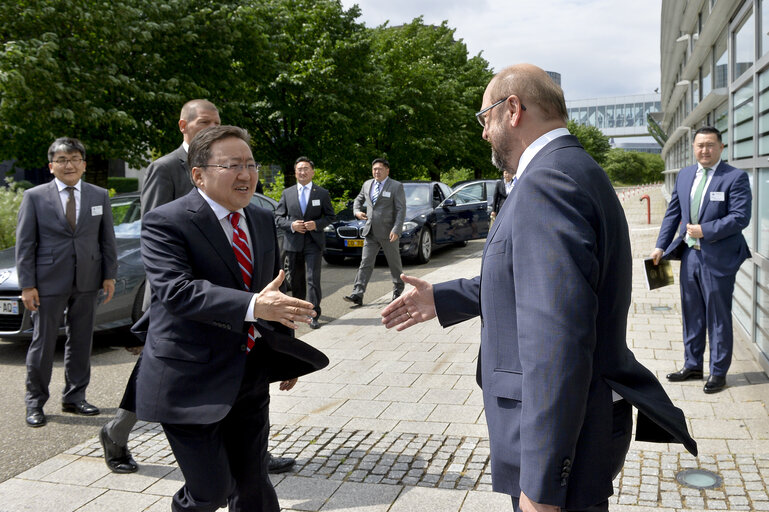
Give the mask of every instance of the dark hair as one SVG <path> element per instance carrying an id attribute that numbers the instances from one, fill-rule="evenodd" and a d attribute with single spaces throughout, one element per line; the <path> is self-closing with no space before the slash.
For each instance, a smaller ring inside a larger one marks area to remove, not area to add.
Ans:
<path id="1" fill-rule="evenodd" d="M 188 165 L 190 169 L 193 167 L 200 167 L 208 163 L 211 155 L 211 146 L 217 141 L 227 138 L 233 137 L 238 138 L 250 145 L 250 137 L 248 133 L 245 129 L 239 127 L 228 125 L 208 127 L 197 133 L 190 144 L 188 154 Z"/>
<path id="2" fill-rule="evenodd" d="M 372 162 L 372 168 L 375 164 L 379 163 L 381 163 L 388 169 L 390 169 L 390 165 L 388 161 L 384 158 L 379 157 L 381 158 L 375 158 Z"/>
<path id="3" fill-rule="evenodd" d="M 79 151 L 84 161 L 86 157 L 86 151 L 84 145 L 78 139 L 66 137 L 62 137 L 56 139 L 50 146 L 48 150 L 48 161 L 52 162 L 56 152 L 62 151 L 69 153 Z"/>
<path id="4" fill-rule="evenodd" d="M 314 171 L 314 164 L 308 157 L 304 156 L 301 156 L 296 159 L 294 166 L 294 169 L 301 162 L 308 162 Z"/>
<path id="5" fill-rule="evenodd" d="M 715 134 L 719 142 L 722 142 L 722 137 L 721 133 L 717 128 L 710 126 L 703 126 L 696 130 L 692 136 L 692 140 L 694 140 L 698 134 Z"/>

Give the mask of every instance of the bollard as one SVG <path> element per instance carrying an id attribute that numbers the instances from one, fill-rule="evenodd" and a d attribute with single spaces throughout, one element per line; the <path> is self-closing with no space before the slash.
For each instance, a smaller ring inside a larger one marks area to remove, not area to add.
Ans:
<path id="1" fill-rule="evenodd" d="M 645 198 L 647 201 L 647 224 L 651 224 L 650 211 L 650 198 L 648 194 L 644 194 L 640 199 L 641 203 Z"/>

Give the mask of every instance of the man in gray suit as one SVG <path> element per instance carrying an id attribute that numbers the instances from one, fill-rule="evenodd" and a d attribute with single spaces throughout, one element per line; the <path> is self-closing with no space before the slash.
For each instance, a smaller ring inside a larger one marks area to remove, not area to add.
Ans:
<path id="1" fill-rule="evenodd" d="M 315 173 L 313 162 L 306 157 L 298 157 L 295 163 L 295 174 L 298 186 L 288 188 L 283 191 L 275 213 L 277 226 L 284 231 L 283 247 L 288 259 L 292 296 L 304 300 L 309 289 L 308 301 L 312 303 L 317 315 L 311 320 L 310 327 L 316 329 L 320 327 L 318 320 L 321 313 L 320 302 L 322 298 L 321 283 L 321 269 L 322 255 L 325 244 L 324 228 L 333 221 L 334 211 L 328 191 L 312 182 Z"/>
<path id="2" fill-rule="evenodd" d="M 354 202 L 354 214 L 357 219 L 367 221 L 360 233 L 365 237 L 361 263 L 356 276 L 352 293 L 343 299 L 361 307 L 364 293 L 374 267 L 377 254 L 381 248 L 387 260 L 393 283 L 392 301 L 398 298 L 404 289 L 404 284 L 400 277 L 402 266 L 399 248 L 399 237 L 402 232 L 406 211 L 405 189 L 401 183 L 389 177 L 390 169 L 389 162 L 383 158 L 377 158 L 372 163 L 372 171 L 373 179 L 366 181 Z"/>
<path id="3" fill-rule="evenodd" d="M 47 423 L 42 409 L 49 397 L 49 387 L 58 332 L 66 309 L 67 335 L 65 347 L 65 385 L 62 396 L 62 411 L 84 415 L 98 415 L 100 410 L 86 401 L 85 395 L 90 379 L 90 360 L 96 303 L 99 289 L 104 289 L 104 304 L 114 296 L 117 256 L 111 209 L 107 190 L 81 181 L 86 166 L 84 145 L 77 139 L 59 137 L 48 149 L 49 168 L 54 177 L 53 181 L 27 190 L 23 197 L 18 216 L 16 254 L 17 271 L 24 306 L 30 311 L 34 326 L 33 338 L 27 353 L 26 404 L 26 421 L 30 427 L 41 427 Z"/>

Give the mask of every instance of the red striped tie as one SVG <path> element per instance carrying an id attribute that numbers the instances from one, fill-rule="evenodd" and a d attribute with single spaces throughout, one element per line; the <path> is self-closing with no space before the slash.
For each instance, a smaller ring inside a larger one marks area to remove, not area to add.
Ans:
<path id="1" fill-rule="evenodd" d="M 250 290 L 253 272 L 252 258 L 247 239 L 246 233 L 240 228 L 239 224 L 240 214 L 237 212 L 233 212 L 228 216 L 233 229 L 232 247 L 242 275 L 245 290 Z M 255 343 L 255 326 L 252 324 L 249 328 L 247 346 L 247 352 L 250 352 Z"/>

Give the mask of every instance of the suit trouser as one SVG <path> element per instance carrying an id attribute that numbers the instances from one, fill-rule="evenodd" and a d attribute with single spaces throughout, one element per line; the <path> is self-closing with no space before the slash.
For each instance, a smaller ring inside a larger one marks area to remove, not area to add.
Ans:
<path id="1" fill-rule="evenodd" d="M 402 270 L 402 265 L 400 253 L 400 243 L 399 239 L 393 242 L 389 242 L 389 238 L 381 239 L 369 234 L 365 239 L 362 254 L 361 262 L 355 280 L 353 290 L 353 294 L 363 296 L 372 273 L 376 262 L 376 258 L 381 247 L 386 258 L 391 275 L 393 284 L 393 291 L 402 292 L 405 286 L 400 277 Z"/>
<path id="2" fill-rule="evenodd" d="M 185 479 L 185 485 L 173 496 L 172 511 L 213 512 L 229 502 L 229 511 L 244 512 L 279 512 L 278 499 L 267 472 L 268 457 L 267 453 L 269 426 L 269 385 L 263 369 L 258 366 L 257 357 L 247 362 L 246 371 L 233 407 L 224 419 L 212 424 L 161 424 Z"/>
<path id="3" fill-rule="evenodd" d="M 43 407 L 50 395 L 49 388 L 58 333 L 65 310 L 67 308 L 66 340 L 64 357 L 65 383 L 62 395 L 62 402 L 69 403 L 85 399 L 85 392 L 90 380 L 90 361 L 97 295 L 97 291 L 75 292 L 65 295 L 39 296 L 40 304 L 37 312 L 31 312 L 31 317 L 34 324 L 33 338 L 28 349 L 26 360 L 27 373 L 25 402 L 27 407 Z"/>
<path id="4" fill-rule="evenodd" d="M 680 276 L 680 285 L 682 301 L 683 339 L 685 351 L 685 361 L 683 365 L 687 368 L 702 369 L 706 342 L 706 330 L 710 340 L 710 374 L 718 376 L 726 376 L 731 363 L 733 347 L 732 301 L 735 281 L 735 275 L 721 277 L 713 275 L 704 263 L 701 251 L 687 248 L 682 253 Z"/>
<path id="5" fill-rule="evenodd" d="M 625 458 L 632 440 L 632 406 L 626 400 L 622 399 L 613 403 L 613 415 L 612 419 L 613 427 L 613 433 L 611 441 L 612 447 L 610 464 L 612 469 L 612 481 L 620 472 L 624 464 Z M 608 501 L 609 500 L 605 499 L 595 504 L 577 509 L 573 508 L 562 508 L 561 512 L 608 512 L 609 508 Z M 512 496 L 513 511 L 520 512 L 518 497 Z"/>
<path id="6" fill-rule="evenodd" d="M 321 315 L 320 303 L 322 298 L 321 283 L 322 249 L 315 243 L 310 235 L 304 235 L 304 248 L 303 252 L 286 251 L 291 277 L 291 290 L 293 297 L 308 301 L 312 303 L 317 314 L 317 318 Z"/>

